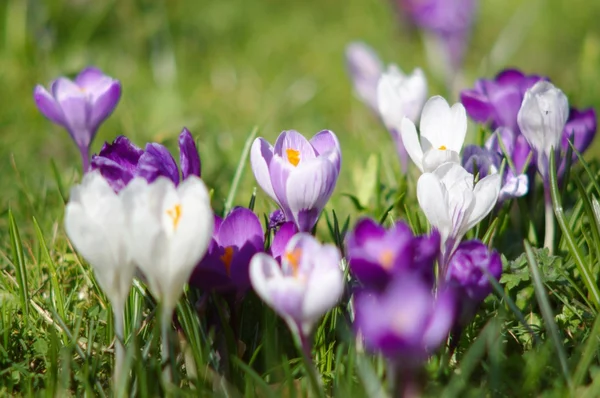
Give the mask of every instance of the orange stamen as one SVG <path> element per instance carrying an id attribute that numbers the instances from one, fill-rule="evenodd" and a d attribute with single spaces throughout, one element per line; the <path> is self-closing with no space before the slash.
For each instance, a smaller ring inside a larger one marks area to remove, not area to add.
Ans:
<path id="1" fill-rule="evenodd" d="M 438 148 L 440 150 L 447 150 L 446 146 L 443 145 Z"/>
<path id="2" fill-rule="evenodd" d="M 166 211 L 167 215 L 172 219 L 173 227 L 175 229 L 176 229 L 180 220 L 181 216 L 181 205 L 177 203 L 174 207 Z"/>
<path id="3" fill-rule="evenodd" d="M 231 270 L 231 265 L 233 257 L 234 251 L 233 247 L 229 246 L 224 249 L 224 253 L 220 258 L 220 259 L 223 263 L 225 267 L 227 275 L 230 276 Z"/>
<path id="4" fill-rule="evenodd" d="M 379 261 L 384 268 L 388 270 L 392 268 L 394 261 L 394 255 L 393 251 L 389 250 L 384 250 L 381 254 L 379 258 Z"/>
<path id="5" fill-rule="evenodd" d="M 286 149 L 287 158 L 290 163 L 294 166 L 297 166 L 300 161 L 300 153 L 298 150 L 292 149 Z"/>
<path id="6" fill-rule="evenodd" d="M 298 248 L 297 248 L 292 251 L 288 251 L 284 254 L 286 261 L 290 264 L 294 276 L 297 276 L 300 262 L 300 259 L 302 254 L 302 250 Z"/>

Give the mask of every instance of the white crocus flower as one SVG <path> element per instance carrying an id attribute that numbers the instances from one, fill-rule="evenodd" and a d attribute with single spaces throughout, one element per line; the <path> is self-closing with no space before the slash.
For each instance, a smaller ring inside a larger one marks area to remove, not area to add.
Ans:
<path id="1" fill-rule="evenodd" d="M 517 119 L 520 130 L 531 146 L 537 153 L 538 158 L 537 165 L 542 176 L 546 177 L 549 159 L 552 148 L 556 149 L 559 148 L 563 132 L 569 113 L 569 107 L 568 100 L 564 93 L 550 82 L 544 81 L 539 81 L 525 93 L 521 107 L 519 111 Z"/>
<path id="2" fill-rule="evenodd" d="M 432 227 L 439 230 L 441 237 L 442 254 L 448 259 L 456 246 L 467 232 L 487 216 L 494 207 L 499 195 L 501 178 L 500 174 L 491 174 L 474 184 L 474 176 L 468 172 L 461 166 L 455 163 L 445 163 L 432 172 L 422 174 L 418 181 L 417 188 L 417 196 L 419 204 Z"/>
<path id="3" fill-rule="evenodd" d="M 403 118 L 401 126 L 401 134 L 403 142 L 409 155 L 418 168 L 423 172 L 432 172 L 440 165 L 447 162 L 459 163 L 459 155 L 465 139 L 467 127 L 467 120 L 465 108 L 462 104 L 457 103 L 450 107 L 446 100 L 440 96 L 434 96 L 427 101 L 422 111 L 420 122 L 420 141 L 414 123 L 407 117 Z"/>
<path id="4" fill-rule="evenodd" d="M 214 220 L 207 189 L 202 181 L 198 177 L 190 176 L 176 187 L 170 179 L 161 177 L 149 184 L 142 178 L 133 179 L 123 191 L 125 210 L 131 217 L 130 245 L 132 256 L 136 264 L 146 277 L 150 291 L 160 303 L 162 312 L 161 316 L 163 348 L 163 362 L 168 355 L 168 330 L 176 304 L 193 270 L 205 253 L 211 239 L 214 226 Z M 170 370 L 165 369 L 165 378 L 170 379 Z"/>
<path id="5" fill-rule="evenodd" d="M 123 318 L 124 308 L 131 286 L 135 267 L 131 260 L 127 245 L 127 217 L 121 197 L 115 193 L 98 171 L 93 171 L 85 175 L 81 184 L 73 187 L 65 212 L 65 226 L 67 234 L 76 249 L 87 262 L 93 267 L 97 282 L 105 293 L 113 308 L 116 335 L 122 342 L 124 333 Z M 116 359 L 114 384 L 118 385 L 117 379 L 120 375 L 124 359 L 124 350 L 121 344 L 117 341 L 115 353 Z"/>
<path id="6" fill-rule="evenodd" d="M 403 117 L 406 117 L 416 123 L 427 97 L 427 81 L 424 74 L 421 69 L 417 68 L 409 75 L 405 75 L 396 65 L 390 65 L 385 73 L 380 77 L 377 88 L 377 95 L 379 112 L 387 128 L 391 130 L 395 130 L 399 133 Z"/>

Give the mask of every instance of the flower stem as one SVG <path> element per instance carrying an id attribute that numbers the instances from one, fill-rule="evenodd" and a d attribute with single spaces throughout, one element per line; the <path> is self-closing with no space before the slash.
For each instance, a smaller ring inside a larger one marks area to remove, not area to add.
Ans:
<path id="1" fill-rule="evenodd" d="M 421 396 L 421 392 L 417 380 L 417 373 L 412 369 L 408 369 L 391 360 L 388 364 L 388 369 L 390 378 L 389 382 L 392 393 L 391 397 L 402 398 L 417 398 Z"/>
<path id="2" fill-rule="evenodd" d="M 171 326 L 172 313 L 173 311 L 163 307 L 161 310 L 161 357 L 163 368 L 163 381 L 165 385 L 165 388 L 171 383 L 172 379 L 170 359 L 170 339 L 169 330 Z"/>
<path id="3" fill-rule="evenodd" d="M 298 325 L 297 330 L 298 330 L 299 350 L 301 351 L 304 363 L 313 391 L 317 397 L 324 398 L 325 396 L 317 370 L 313 363 L 311 351 L 311 345 L 309 337 L 303 332 L 301 325 Z"/>
<path id="4" fill-rule="evenodd" d="M 551 256 L 553 254 L 554 244 L 555 230 L 554 213 L 550 190 L 549 182 L 544 184 L 545 213 L 545 230 L 544 247 L 548 249 Z"/>
<path id="5" fill-rule="evenodd" d="M 122 396 L 121 391 L 121 386 L 125 357 L 124 336 L 124 327 L 123 306 L 114 306 L 113 311 L 115 330 L 116 341 L 115 344 L 115 364 L 113 376 L 113 387 L 115 392 L 115 396 Z"/>

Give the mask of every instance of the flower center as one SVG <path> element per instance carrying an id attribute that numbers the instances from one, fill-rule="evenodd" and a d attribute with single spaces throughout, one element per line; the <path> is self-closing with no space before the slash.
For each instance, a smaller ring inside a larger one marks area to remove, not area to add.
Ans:
<path id="1" fill-rule="evenodd" d="M 300 153 L 298 150 L 292 149 L 286 149 L 286 153 L 288 161 L 294 166 L 297 166 L 300 161 Z"/>
<path id="2" fill-rule="evenodd" d="M 379 257 L 379 261 L 383 268 L 389 271 L 392 267 L 394 262 L 394 254 L 392 250 L 387 249 L 383 251 Z"/>
<path id="3" fill-rule="evenodd" d="M 225 267 L 226 272 L 228 276 L 231 276 L 231 265 L 234 253 L 234 250 L 232 246 L 229 246 L 224 249 L 224 254 L 220 256 L 220 259 L 223 263 Z"/>
<path id="4" fill-rule="evenodd" d="M 437 149 L 442 150 L 447 150 L 446 146 L 444 145 L 442 145 Z"/>
<path id="5" fill-rule="evenodd" d="M 302 250 L 298 248 L 297 248 L 292 251 L 286 251 L 284 255 L 284 256 L 286 260 L 290 265 L 292 269 L 293 276 L 296 277 L 298 276 L 298 272 Z"/>
<path id="6" fill-rule="evenodd" d="M 181 218 L 181 204 L 177 203 L 174 207 L 166 211 L 167 214 L 171 219 L 174 231 L 177 227 Z"/>

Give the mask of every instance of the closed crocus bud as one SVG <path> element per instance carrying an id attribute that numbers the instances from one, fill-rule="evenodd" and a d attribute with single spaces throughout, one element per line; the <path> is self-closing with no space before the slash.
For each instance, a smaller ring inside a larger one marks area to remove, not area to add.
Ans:
<path id="1" fill-rule="evenodd" d="M 78 147 L 81 154 L 84 173 L 89 169 L 89 149 L 92 141 L 100 125 L 114 110 L 121 96 L 121 86 L 119 81 L 105 75 L 97 68 L 90 67 L 81 71 L 74 81 L 61 77 L 52 82 L 50 92 L 40 85 L 36 86 L 34 93 L 34 100 L 41 113 L 50 120 L 66 129 Z"/>
<path id="2" fill-rule="evenodd" d="M 502 271 L 502 264 L 500 256 L 496 251 L 490 249 L 480 241 L 476 240 L 470 240 L 460 244 L 450 259 L 448 264 L 446 276 L 446 281 L 463 293 L 466 299 L 470 300 L 476 303 L 480 302 L 491 293 L 493 288 L 489 280 L 488 274 L 496 279 L 500 278 Z"/>
<path id="3" fill-rule="evenodd" d="M 135 177 L 143 177 L 150 183 L 160 176 L 169 178 L 176 184 L 189 176 L 200 176 L 201 166 L 200 160 L 196 145 L 190 132 L 184 127 L 179 137 L 181 176 L 175 160 L 166 147 L 157 143 L 148 143 L 144 150 L 131 143 L 129 139 L 123 136 L 117 137 L 112 144 L 105 143 L 98 155 L 92 156 L 91 168 L 99 170 L 116 192 L 121 190 Z"/>
<path id="4" fill-rule="evenodd" d="M 457 103 L 450 107 L 446 100 L 439 96 L 434 96 L 428 100 L 423 109 L 420 122 L 420 140 L 414 123 L 408 118 L 403 118 L 401 128 L 401 134 L 404 145 L 411 159 L 422 172 L 430 172 L 434 170 L 440 165 L 447 162 L 460 163 L 459 154 L 463 145 L 467 129 L 467 122 L 465 110 L 461 103 Z"/>
<path id="5" fill-rule="evenodd" d="M 496 205 L 500 191 L 501 178 L 499 174 L 491 174 L 474 184 L 474 176 L 457 163 L 445 163 L 431 173 L 425 173 L 419 178 L 417 186 L 417 196 L 419 204 L 432 227 L 438 229 L 441 235 L 441 241 L 443 256 L 440 266 L 443 271 L 449 257 L 466 232 L 472 228 L 485 218 Z"/>
<path id="6" fill-rule="evenodd" d="M 280 207 L 284 213 L 287 221 L 293 221 L 301 232 L 310 231 L 315 225 L 320 214 L 334 190 L 341 167 L 341 152 L 338 140 L 334 133 L 328 130 L 322 131 L 314 136 L 310 141 L 296 131 L 291 130 L 282 132 L 273 146 L 262 138 L 257 138 L 254 142 L 251 149 L 251 164 L 254 175 L 259 185 Z"/>
<path id="7" fill-rule="evenodd" d="M 131 286 L 135 268 L 128 244 L 128 214 L 124 207 L 122 198 L 117 195 L 99 172 L 94 171 L 85 175 L 81 184 L 73 188 L 65 212 L 65 225 L 66 231 L 75 248 L 81 255 L 93 268 L 96 279 L 112 305 L 115 325 L 115 332 L 120 342 L 124 340 L 124 308 Z M 117 385 L 125 358 L 125 351 L 119 341 L 115 348 L 115 355 L 114 384 Z"/>
<path id="8" fill-rule="evenodd" d="M 440 237 L 436 230 L 431 236 L 414 236 L 408 225 L 403 222 L 398 222 L 387 230 L 370 218 L 362 218 L 346 238 L 347 256 L 352 274 L 367 288 L 381 290 L 391 281 L 394 275 L 410 273 L 417 275 L 432 286 L 434 281 L 434 263 L 438 256 L 440 247 Z"/>
<path id="9" fill-rule="evenodd" d="M 163 309 L 163 322 L 169 321 L 176 304 L 192 272 L 205 253 L 211 240 L 214 223 L 208 192 L 203 182 L 198 177 L 190 176 L 177 186 L 169 179 L 161 176 L 151 183 L 140 177 L 133 179 L 122 192 L 125 204 L 125 209 L 131 220 L 131 231 L 129 243 L 134 261 L 146 278 L 151 292 L 161 304 Z"/>
<path id="10" fill-rule="evenodd" d="M 285 320 L 293 333 L 299 334 L 302 340 L 308 336 L 316 323 L 323 315 L 334 307 L 340 299 L 344 290 L 344 277 L 340 267 L 341 258 L 339 250 L 333 245 L 322 245 L 310 235 L 305 233 L 298 233 L 289 241 L 281 258 L 281 267 L 273 257 L 263 253 L 256 254 L 252 259 L 250 266 L 250 277 L 252 285 L 259 297 Z"/>
<path id="11" fill-rule="evenodd" d="M 250 286 L 249 273 L 249 264 L 251 259 L 256 253 L 264 250 L 264 233 L 259 219 L 251 210 L 239 207 L 232 210 L 223 220 L 215 215 L 215 225 L 212 239 L 207 252 L 202 260 L 196 267 L 190 279 L 190 284 L 206 290 L 212 290 L 225 294 L 232 294 L 243 295 Z"/>
<path id="12" fill-rule="evenodd" d="M 559 150 L 563 132 L 569 113 L 569 107 L 568 100 L 562 91 L 549 82 L 544 81 L 540 81 L 526 92 L 517 118 L 520 129 L 532 148 L 537 152 L 537 165 L 538 169 L 544 178 L 547 178 L 547 172 L 549 157 L 552 149 Z"/>
<path id="13" fill-rule="evenodd" d="M 418 368 L 446 340 L 455 319 L 455 297 L 451 290 L 440 290 L 435 298 L 431 287 L 420 279 L 409 274 L 396 277 L 381 293 L 367 290 L 357 292 L 354 303 L 355 313 L 354 328 L 360 332 L 367 350 L 377 353 L 381 353 L 396 365 L 406 370 Z"/>
<path id="14" fill-rule="evenodd" d="M 346 47 L 345 56 L 347 69 L 353 84 L 356 95 L 361 101 L 371 108 L 374 112 L 378 113 L 377 96 L 377 84 L 383 70 L 383 64 L 373 49 L 364 43 L 360 42 L 353 42 Z"/>
<path id="15" fill-rule="evenodd" d="M 386 72 L 382 74 L 377 87 L 377 95 L 379 112 L 384 123 L 392 135 L 396 144 L 397 150 L 404 170 L 406 170 L 408 165 L 408 155 L 402 141 L 401 133 L 402 119 L 406 117 L 414 123 L 417 121 L 427 97 L 427 82 L 422 70 L 417 68 L 409 75 L 405 75 L 396 65 L 391 65 Z"/>

